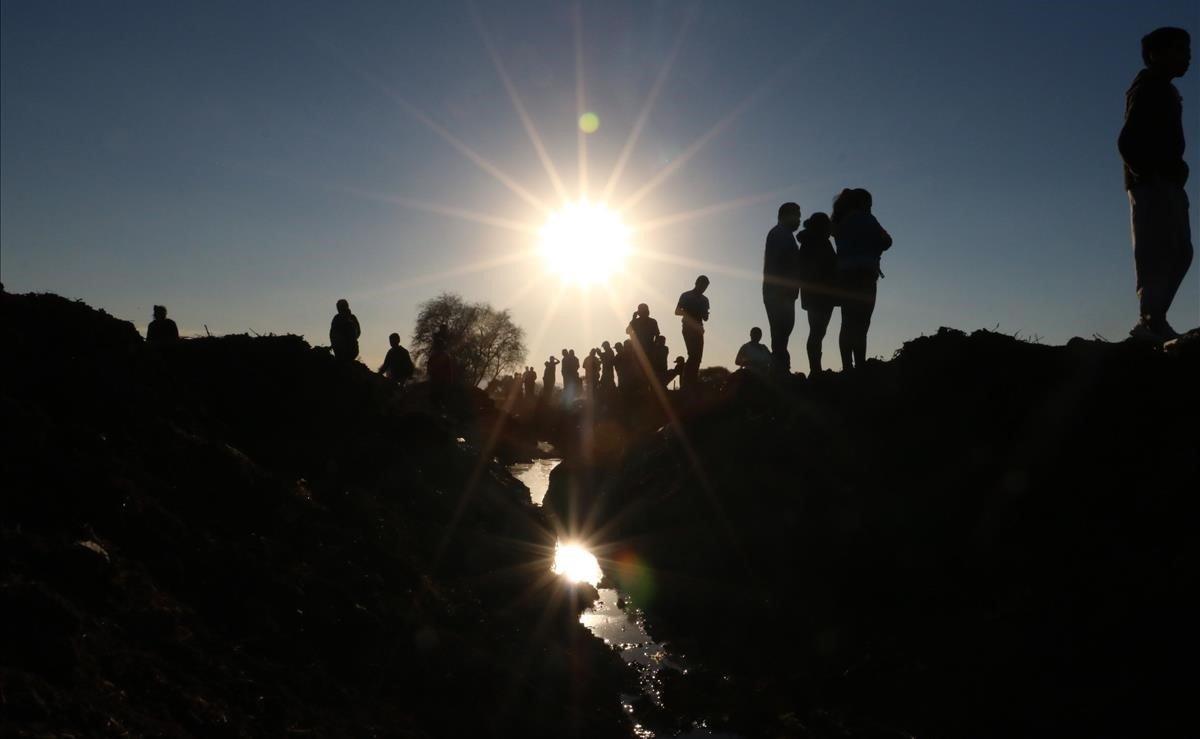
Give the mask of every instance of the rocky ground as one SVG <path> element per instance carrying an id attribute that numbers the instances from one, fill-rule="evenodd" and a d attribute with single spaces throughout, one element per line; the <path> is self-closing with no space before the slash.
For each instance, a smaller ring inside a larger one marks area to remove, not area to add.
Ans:
<path id="1" fill-rule="evenodd" d="M 1074 340 L 1064 347 L 1041 346 L 991 332 L 944 331 L 907 343 L 893 361 L 759 388 L 736 376 L 691 398 L 607 400 L 595 411 L 530 404 L 505 415 L 480 393 L 463 393 L 449 414 L 429 412 L 420 386 L 403 394 L 361 365 L 344 365 L 293 336 L 193 338 L 166 352 L 146 347 L 131 324 L 55 295 L 0 295 L 0 410 L 4 417 L 0 480 L 0 734 L 23 736 L 629 736 L 617 696 L 638 690 L 614 653 L 579 627 L 577 616 L 593 593 L 547 574 L 556 534 L 563 527 L 593 544 L 611 581 L 645 613 L 652 634 L 689 666 L 687 674 L 663 671 L 662 707 L 642 699 L 637 717 L 664 737 L 700 722 L 751 737 L 1193 736 L 1189 668 L 1195 589 L 1200 333 L 1165 350 L 1141 345 Z M 543 511 L 502 465 L 537 454 L 537 438 L 552 439 L 568 458 L 555 471 Z"/>
<path id="2" fill-rule="evenodd" d="M 554 527 L 499 463 L 528 451 L 532 436 L 503 426 L 485 398 L 465 396 L 461 420 L 432 414 L 360 365 L 343 365 L 294 336 L 187 339 L 169 352 L 147 348 L 131 324 L 55 295 L 0 295 L 0 341 L 6 349 L 0 376 L 0 411 L 4 416 L 0 510 L 0 733 L 6 736 L 628 736 L 617 695 L 634 689 L 617 657 L 576 623 L 589 589 L 568 589 L 548 574 Z"/>
<path id="3" fill-rule="evenodd" d="M 1065 346 L 1042 346 L 984 330 L 970 335 L 946 329 L 907 343 L 891 362 L 873 362 L 855 373 L 792 378 L 782 389 L 717 393 L 673 409 L 679 420 L 598 461 L 577 454 L 555 470 L 546 504 L 598 546 L 607 575 L 645 611 L 652 634 L 692 664 L 688 674 L 665 673 L 664 701 L 675 714 L 658 716 L 660 726 L 729 726 L 745 736 L 963 737 L 1194 736 L 1191 652 L 1197 558 L 1195 528 L 1200 474 L 1200 333 L 1168 349 L 1076 339 Z"/>

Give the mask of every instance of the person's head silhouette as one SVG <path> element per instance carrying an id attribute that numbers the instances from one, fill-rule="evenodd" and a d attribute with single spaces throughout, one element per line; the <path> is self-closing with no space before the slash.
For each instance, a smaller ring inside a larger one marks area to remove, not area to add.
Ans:
<path id="1" fill-rule="evenodd" d="M 1174 27 L 1161 27 L 1144 36 L 1141 40 L 1142 58 L 1147 68 L 1164 73 L 1170 78 L 1182 77 L 1188 70 L 1191 58 L 1190 35 L 1185 29 Z"/>
<path id="2" fill-rule="evenodd" d="M 570 350 L 569 351 L 569 356 L 574 357 L 575 357 L 575 353 L 573 349 L 572 349 Z"/>
<path id="3" fill-rule="evenodd" d="M 831 230 L 831 224 L 829 216 L 822 212 L 816 212 L 803 222 L 804 229 L 817 236 L 823 238 L 829 238 Z"/>
<path id="4" fill-rule="evenodd" d="M 603 341 L 602 344 L 602 349 L 605 350 L 610 350 L 611 348 L 611 344 L 607 341 Z"/>
<path id="5" fill-rule="evenodd" d="M 339 314 L 345 314 L 350 312 L 349 302 L 345 299 L 339 299 L 336 303 L 336 309 Z"/>
<path id="6" fill-rule="evenodd" d="M 561 351 L 561 356 L 566 357 L 568 356 L 568 349 L 564 348 Z"/>
<path id="7" fill-rule="evenodd" d="M 152 311 L 152 315 L 155 320 L 162 320 L 166 318 L 167 314 L 167 310 L 164 306 L 158 305 L 154 305 Z"/>
<path id="8" fill-rule="evenodd" d="M 778 223 L 784 226 L 794 232 L 799 228 L 801 217 L 801 210 L 798 204 L 793 202 L 787 202 L 779 206 L 778 213 Z"/>
<path id="9" fill-rule="evenodd" d="M 648 305 L 644 303 L 640 303 L 637 307 L 637 311 L 635 315 L 643 317 L 649 317 L 650 313 Z"/>
<path id="10" fill-rule="evenodd" d="M 834 198 L 831 221 L 835 224 L 841 223 L 848 215 L 857 212 L 863 212 L 870 213 L 872 205 L 872 196 L 867 190 L 860 188 L 845 188 Z"/>
<path id="11" fill-rule="evenodd" d="M 750 330 L 750 338 L 752 342 L 756 344 L 760 342 L 762 337 L 763 333 L 761 328 L 756 326 Z"/>
<path id="12" fill-rule="evenodd" d="M 398 333 L 391 333 L 388 338 L 390 346 L 395 347 L 400 346 L 400 337 Z"/>
<path id="13" fill-rule="evenodd" d="M 705 275 L 699 275 L 695 281 L 695 289 L 697 293 L 702 293 L 706 290 L 710 283 L 709 278 Z"/>

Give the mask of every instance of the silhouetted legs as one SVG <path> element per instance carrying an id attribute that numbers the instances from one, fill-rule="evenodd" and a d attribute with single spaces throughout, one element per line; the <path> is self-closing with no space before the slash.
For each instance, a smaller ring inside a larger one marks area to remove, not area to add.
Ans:
<path id="1" fill-rule="evenodd" d="M 1136 185 L 1129 193 L 1137 291 L 1141 319 L 1160 331 L 1179 287 L 1190 266 L 1193 257 L 1187 195 L 1183 188 L 1165 183 Z"/>
<path id="2" fill-rule="evenodd" d="M 843 274 L 844 295 L 841 308 L 842 321 L 839 336 L 839 347 L 842 359 L 843 371 L 863 366 L 866 358 L 866 340 L 876 299 L 877 275 L 865 270 Z"/>
<path id="3" fill-rule="evenodd" d="M 681 380 L 681 388 L 685 390 L 695 389 L 697 383 L 704 345 L 704 334 L 703 329 L 690 328 L 685 325 L 682 332 L 687 354 L 687 359 Z"/>
<path id="4" fill-rule="evenodd" d="M 833 311 L 833 305 L 810 308 L 807 310 L 809 333 L 806 346 L 810 369 L 810 374 L 815 374 L 822 371 L 822 345 Z"/>
<path id="5" fill-rule="evenodd" d="M 776 368 L 785 371 L 790 371 L 790 355 L 788 351 L 788 342 L 795 324 L 795 298 L 787 296 L 776 296 L 764 293 L 764 305 L 766 309 L 770 334 L 771 352 Z"/>

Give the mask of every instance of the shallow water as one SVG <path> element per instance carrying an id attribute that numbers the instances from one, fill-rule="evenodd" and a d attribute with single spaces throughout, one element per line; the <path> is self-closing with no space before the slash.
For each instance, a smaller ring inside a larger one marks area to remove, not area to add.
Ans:
<path id="1" fill-rule="evenodd" d="M 561 459 L 536 459 L 531 463 L 520 463 L 509 466 L 509 471 L 515 478 L 523 483 L 530 491 L 530 495 L 533 503 L 540 506 L 548 491 L 551 471 L 560 463 Z"/>
<path id="2" fill-rule="evenodd" d="M 630 602 L 626 595 L 614 588 L 598 588 L 599 599 L 580 615 L 580 623 L 595 636 L 617 651 L 625 662 L 638 671 L 640 689 L 657 705 L 662 707 L 661 686 L 658 675 L 662 669 L 676 670 L 685 674 L 688 669 L 678 660 L 672 658 L 665 644 L 654 641 L 647 631 L 642 614 Z M 508 470 L 530 490 L 531 498 L 536 505 L 541 505 L 548 490 L 550 473 L 560 463 L 561 459 L 539 459 L 532 462 L 512 465 Z M 633 722 L 632 734 L 640 739 L 650 739 L 656 736 L 654 732 L 641 725 L 633 714 L 633 704 L 637 696 L 621 695 L 621 703 Z M 704 727 L 697 727 L 687 733 L 675 736 L 688 739 L 737 739 L 736 735 L 714 732 Z M 556 556 L 555 571 L 563 575 L 561 564 Z M 599 581 L 598 572 L 593 582 L 591 576 L 575 579 L 585 579 L 596 585 Z M 559 548 L 573 548 L 579 545 L 565 545 L 560 541 Z"/>

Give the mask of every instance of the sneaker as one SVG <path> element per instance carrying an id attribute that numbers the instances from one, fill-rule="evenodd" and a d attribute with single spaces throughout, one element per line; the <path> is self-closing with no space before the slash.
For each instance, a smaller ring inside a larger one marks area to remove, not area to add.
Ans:
<path id="1" fill-rule="evenodd" d="M 1154 343 L 1162 343 L 1166 338 L 1153 328 L 1149 322 L 1142 320 L 1137 323 L 1130 331 L 1130 335 L 1133 339 L 1141 342 Z"/>

